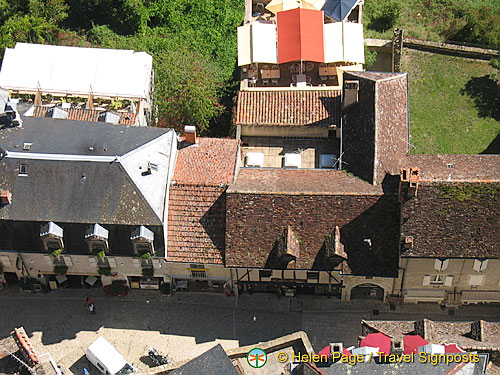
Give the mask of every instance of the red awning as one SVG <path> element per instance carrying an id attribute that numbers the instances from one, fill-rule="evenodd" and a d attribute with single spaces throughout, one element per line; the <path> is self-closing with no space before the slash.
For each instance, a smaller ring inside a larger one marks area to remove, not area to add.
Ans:
<path id="1" fill-rule="evenodd" d="M 329 358 L 331 357 L 331 348 L 329 345 L 324 348 L 318 353 L 319 356 L 326 355 L 328 359 Z M 344 348 L 343 349 L 343 355 L 351 356 L 352 355 L 350 351 Z"/>
<path id="2" fill-rule="evenodd" d="M 278 53 L 278 64 L 300 60 L 318 62 L 324 62 L 323 21 L 323 12 L 316 10 L 300 8 L 279 12 L 277 15 Z"/>
<path id="3" fill-rule="evenodd" d="M 449 344 L 444 344 L 445 348 L 445 353 L 463 353 L 466 351 L 464 350 L 456 344 L 455 343 L 451 343 Z"/>
<path id="4" fill-rule="evenodd" d="M 403 352 L 405 354 L 409 354 L 413 353 L 418 354 L 418 348 L 421 346 L 427 345 L 429 343 L 419 335 L 406 335 L 403 340 L 404 349 Z"/>
<path id="5" fill-rule="evenodd" d="M 380 352 L 382 352 L 386 355 L 389 355 L 391 350 L 391 339 L 387 336 L 381 333 L 373 333 L 367 335 L 362 341 L 361 339 L 360 347 L 378 347 Z"/>

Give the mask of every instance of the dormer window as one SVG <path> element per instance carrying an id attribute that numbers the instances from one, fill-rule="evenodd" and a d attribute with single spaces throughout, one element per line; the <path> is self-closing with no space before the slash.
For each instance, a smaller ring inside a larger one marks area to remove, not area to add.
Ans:
<path id="1" fill-rule="evenodd" d="M 64 250 L 63 233 L 63 229 L 54 223 L 53 222 L 49 222 L 41 226 L 40 235 L 45 251 L 51 254 L 57 254 L 57 256 Z"/>
<path id="2" fill-rule="evenodd" d="M 151 255 L 154 255 L 154 244 L 153 246 L 154 238 L 154 232 L 153 232 L 144 226 L 139 226 L 132 232 L 130 238 L 132 242 L 135 254 L 136 254 L 140 257 L 148 253 Z"/>
<path id="3" fill-rule="evenodd" d="M 90 253 L 97 256 L 101 259 L 104 258 L 105 254 L 109 252 L 108 240 L 109 232 L 108 230 L 98 224 L 94 224 L 88 228 L 85 235 L 85 239 L 88 245 Z"/>
<path id="4" fill-rule="evenodd" d="M 438 258 L 440 259 L 436 259 L 435 262 L 434 269 L 436 269 L 438 271 L 443 271 L 447 269 L 448 268 L 449 260 L 450 259 Z"/>
<path id="5" fill-rule="evenodd" d="M 290 262 L 295 261 L 299 257 L 300 249 L 300 245 L 301 241 L 299 237 L 292 229 L 289 224 L 284 230 L 282 235 L 275 243 L 278 259 L 281 267 L 287 268 Z"/>
<path id="6" fill-rule="evenodd" d="M 347 255 L 344 250 L 344 246 L 340 240 L 340 230 L 338 226 L 337 225 L 333 231 L 325 237 L 324 243 L 326 252 L 325 253 L 327 260 L 328 264 L 333 268 L 340 264 L 342 261 L 347 260 Z"/>

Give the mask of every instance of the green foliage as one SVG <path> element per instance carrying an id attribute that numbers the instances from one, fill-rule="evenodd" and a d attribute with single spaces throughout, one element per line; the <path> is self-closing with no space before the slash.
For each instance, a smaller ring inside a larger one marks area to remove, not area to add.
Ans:
<path id="1" fill-rule="evenodd" d="M 123 106 L 123 101 L 118 99 L 113 99 L 109 106 L 111 109 L 116 110 L 121 109 Z"/>
<path id="2" fill-rule="evenodd" d="M 449 40 L 459 42 L 464 42 L 494 46 L 498 44 L 500 21 L 500 1 L 495 0 L 397 0 L 396 13 L 391 14 L 391 7 L 394 7 L 394 0 L 367 0 L 365 4 L 364 23 L 367 28 L 365 37 L 376 38 L 392 38 L 392 28 L 397 27 L 405 30 L 405 35 L 422 39 L 443 42 Z M 392 27 L 387 27 L 392 23 Z"/>
<path id="3" fill-rule="evenodd" d="M 65 275 L 67 273 L 68 267 L 65 265 L 55 265 L 53 270 L 54 274 L 59 275 Z"/>
<path id="4" fill-rule="evenodd" d="M 97 257 L 101 260 L 103 260 L 104 259 L 106 255 L 105 250 L 101 250 L 94 248 L 92 251 L 92 255 L 96 256 Z"/>
<path id="5" fill-rule="evenodd" d="M 366 17 L 365 22 L 368 28 L 381 32 L 388 30 L 393 28 L 400 16 L 401 12 L 401 1 L 393 0 L 376 1 L 372 0 L 366 2 L 365 9 L 365 13 Z"/>
<path id="6" fill-rule="evenodd" d="M 49 22 L 53 23 L 57 25 L 61 23 L 65 19 L 68 17 L 67 11 L 69 7 L 65 2 L 65 0 L 29 0 L 29 13 L 35 17 L 42 18 Z"/>
<path id="7" fill-rule="evenodd" d="M 469 8 L 465 14 L 465 19 L 466 23 L 464 27 L 453 36 L 453 39 L 465 42 L 474 43 L 489 46 L 496 46 L 500 45 L 500 6 L 496 9 L 491 6 L 485 5 L 475 8 Z"/>
<path id="8" fill-rule="evenodd" d="M 62 249 L 55 249 L 57 250 L 53 250 L 50 254 L 52 257 L 56 258 L 62 253 Z"/>
<path id="9" fill-rule="evenodd" d="M 365 67 L 369 68 L 369 67 L 375 63 L 377 56 L 377 52 L 373 50 L 373 51 L 369 49 L 366 43 L 365 43 L 364 47 L 365 63 Z"/>
<path id="10" fill-rule="evenodd" d="M 111 267 L 107 266 L 102 266 L 104 267 L 98 267 L 98 274 L 102 276 L 111 276 Z"/>
<path id="11" fill-rule="evenodd" d="M 151 255 L 150 252 L 146 251 L 139 254 L 139 256 L 140 259 L 148 260 L 151 259 Z"/>
<path id="12" fill-rule="evenodd" d="M 461 202 L 478 202 L 481 195 L 487 195 L 500 196 L 500 185 L 496 184 L 440 184 L 440 187 L 446 197 Z"/>
<path id="13" fill-rule="evenodd" d="M 36 43 L 43 44 L 54 42 L 58 29 L 56 25 L 42 18 L 31 15 L 16 15 L 7 20 L 0 28 L 0 46 L 2 49 L 6 47 L 14 47 L 16 42 Z"/>
<path id="14" fill-rule="evenodd" d="M 142 270 L 142 276 L 145 278 L 150 278 L 154 277 L 154 269 L 151 267 L 143 267 Z"/>

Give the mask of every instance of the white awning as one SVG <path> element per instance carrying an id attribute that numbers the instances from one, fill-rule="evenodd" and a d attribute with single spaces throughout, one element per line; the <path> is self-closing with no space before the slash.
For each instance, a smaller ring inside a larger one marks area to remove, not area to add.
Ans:
<path id="1" fill-rule="evenodd" d="M 238 66 L 248 65 L 252 63 L 251 56 L 251 25 L 247 24 L 249 25 L 244 25 L 237 28 L 238 42 Z"/>
<path id="2" fill-rule="evenodd" d="M 344 58 L 346 62 L 365 63 L 364 50 L 363 25 L 358 23 L 347 22 L 343 22 L 343 28 Z"/>
<path id="3" fill-rule="evenodd" d="M 55 95 L 75 95 L 86 96 L 90 92 L 99 97 L 140 98 L 148 98 L 149 94 L 152 71 L 152 57 L 144 52 L 135 52 L 131 50 L 120 50 L 43 45 L 22 43 L 17 43 L 15 47 L 6 49 L 0 73 L 0 85 L 3 89 L 30 92 L 35 92 L 39 89 L 44 93 L 49 93 Z"/>
<path id="4" fill-rule="evenodd" d="M 263 23 L 256 22 L 251 25 L 246 25 L 238 27 L 238 66 L 247 65 L 254 63 L 264 63 L 277 64 L 277 30 L 275 24 Z"/>
<path id="5" fill-rule="evenodd" d="M 277 64 L 277 29 L 275 24 L 267 24 L 256 22 L 252 25 L 252 63 L 268 63 Z"/>
<path id="6" fill-rule="evenodd" d="M 364 64 L 365 60 L 364 55 L 364 49 L 363 28 L 362 24 L 347 22 L 337 22 L 333 23 L 324 24 L 324 47 L 325 63 L 346 62 L 360 63 Z"/>

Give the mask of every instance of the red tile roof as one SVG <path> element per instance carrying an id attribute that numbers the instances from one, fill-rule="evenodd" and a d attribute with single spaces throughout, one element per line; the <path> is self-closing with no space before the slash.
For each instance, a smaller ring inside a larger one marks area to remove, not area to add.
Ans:
<path id="1" fill-rule="evenodd" d="M 168 217 L 168 236 L 166 257 L 168 261 L 209 264 L 223 264 L 225 241 L 225 196 L 223 187 L 183 185 L 173 185 L 170 190 Z"/>
<path id="2" fill-rule="evenodd" d="M 68 119 L 71 120 L 98 122 L 98 117 L 103 111 L 92 109 L 88 109 L 68 108 L 70 109 L 63 109 L 68 112 Z M 136 121 L 136 114 L 130 113 L 116 112 L 116 114 L 120 115 L 120 124 L 127 125 L 135 125 Z M 39 106 L 35 106 L 33 116 L 36 117 L 45 117 L 49 107 Z"/>
<path id="3" fill-rule="evenodd" d="M 242 168 L 239 173 L 235 183 L 229 186 L 228 192 L 270 194 L 283 194 L 287 195 L 294 194 L 301 194 L 308 195 L 312 194 L 321 195 L 350 195 L 354 194 L 371 195 L 383 195 L 383 189 L 381 185 L 374 186 L 360 179 L 350 175 L 344 171 L 336 170 L 306 169 L 262 168 Z"/>
<path id="4" fill-rule="evenodd" d="M 181 142 L 181 147 L 178 154 L 174 177 L 175 184 L 195 184 L 217 186 L 220 184 L 228 184 L 233 181 L 239 144 L 239 140 L 233 139 L 209 138 L 198 138 L 198 144 L 189 144 L 185 142 Z"/>
<path id="5" fill-rule="evenodd" d="M 426 181 L 466 182 L 500 182 L 500 155 L 443 155 L 421 154 L 409 154 L 406 161 L 407 167 L 411 167 L 415 166 L 420 168 L 420 181 Z"/>
<path id="6" fill-rule="evenodd" d="M 189 144 L 181 142 L 176 164 L 173 184 L 170 188 L 168 222 L 167 261 L 179 262 L 211 264 L 223 264 L 225 245 L 226 210 L 225 203 L 225 186 L 233 181 L 239 146 L 239 141 L 232 139 L 199 138 L 197 144 Z"/>
<path id="7" fill-rule="evenodd" d="M 239 91 L 238 96 L 235 123 L 245 125 L 288 126 L 316 125 L 321 126 L 326 126 L 339 123 L 341 108 L 340 98 L 341 90 L 294 90 L 259 91 L 255 90 Z"/>

